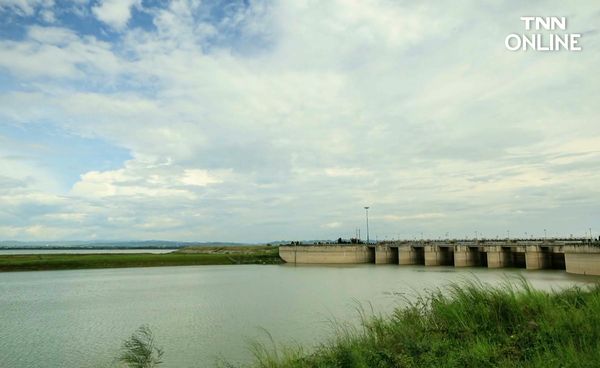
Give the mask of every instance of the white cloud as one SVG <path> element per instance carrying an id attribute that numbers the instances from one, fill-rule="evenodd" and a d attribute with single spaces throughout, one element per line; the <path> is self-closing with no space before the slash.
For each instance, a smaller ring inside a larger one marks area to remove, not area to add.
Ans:
<path id="1" fill-rule="evenodd" d="M 183 184 L 195 186 L 206 186 L 212 184 L 220 183 L 223 181 L 206 170 L 190 169 L 186 169 L 183 173 L 183 177 L 180 179 Z"/>
<path id="2" fill-rule="evenodd" d="M 368 172 L 359 168 L 347 168 L 334 167 L 330 168 L 326 168 L 324 173 L 328 176 L 333 177 L 352 177 L 363 176 L 368 175 Z"/>
<path id="3" fill-rule="evenodd" d="M 415 220 L 425 220 L 445 218 L 447 216 L 442 213 L 419 213 L 417 214 L 405 215 L 401 216 L 397 215 L 385 215 L 380 218 L 386 221 L 392 221 Z"/>
<path id="4" fill-rule="evenodd" d="M 63 47 L 75 42 L 79 41 L 79 38 L 75 32 L 69 29 L 65 28 L 56 27 L 52 27 L 30 26 L 28 33 L 28 37 L 33 41 L 35 41 L 39 44 L 58 46 Z"/>
<path id="5" fill-rule="evenodd" d="M 521 14 L 577 14 L 569 22 L 574 31 L 596 27 L 599 5 L 581 2 L 578 7 L 552 1 L 530 4 L 500 4 L 490 7 L 467 1 L 449 5 L 375 1 L 301 2 L 256 3 L 211 22 L 199 16 L 202 4 L 181 1 L 151 12 L 157 30 L 126 29 L 135 2 L 105 2 L 93 9 L 99 19 L 124 33 L 118 42 L 110 43 L 60 27 L 32 27 L 23 41 L 0 41 L 0 66 L 28 87 L 0 93 L 0 118 L 15 124 L 50 123 L 65 131 L 107 141 L 131 151 L 132 159 L 115 169 L 89 169 L 57 203 L 46 204 L 28 224 L 7 212 L 5 218 L 24 234 L 42 234 L 27 228 L 37 221 L 52 230 L 70 221 L 79 229 L 67 236 L 97 234 L 101 237 L 248 240 L 295 239 L 345 236 L 364 223 L 362 205 L 372 205 L 373 234 L 412 236 L 422 231 L 443 233 L 502 232 L 508 229 L 555 227 L 566 233 L 598 216 L 600 201 L 600 127 L 597 122 L 600 93 L 598 36 L 594 33 L 584 35 L 585 51 L 575 54 L 510 53 L 503 49 L 503 37 L 519 29 Z M 0 200 L 11 205 L 11 213 L 28 213 L 33 198 L 43 205 L 45 195 L 55 198 L 51 174 L 33 166 L 18 175 L 8 175 L 7 183 L 33 176 L 43 184 L 27 189 L 10 202 L 9 193 Z"/>
<path id="6" fill-rule="evenodd" d="M 91 37 L 80 37 L 71 30 L 59 27 L 51 27 L 31 26 L 28 30 L 27 37 L 24 41 L 0 40 L 0 68 L 7 70 L 17 77 L 27 81 L 45 77 L 67 80 L 79 80 L 101 76 L 105 83 L 111 83 L 111 79 L 122 73 L 126 73 L 125 64 L 111 51 L 111 45 Z M 60 88 L 58 84 L 53 86 L 47 85 L 42 89 L 55 89 Z"/>
<path id="7" fill-rule="evenodd" d="M 73 195 L 92 198 L 114 197 L 151 198 L 180 198 L 191 200 L 195 198 L 195 194 L 183 188 L 178 187 L 176 184 L 177 179 L 173 178 L 170 172 L 159 167 L 153 166 L 142 166 L 132 162 L 123 169 L 102 172 L 94 171 L 87 172 L 81 176 L 81 180 L 76 183 L 73 188 Z"/>
<path id="8" fill-rule="evenodd" d="M 336 229 L 341 227 L 342 225 L 342 223 L 340 222 L 332 222 L 324 224 L 320 227 L 324 228 L 329 229 Z"/>
<path id="9" fill-rule="evenodd" d="M 126 27 L 128 22 L 131 17 L 131 8 L 134 6 L 141 7 L 141 0 L 102 0 L 99 5 L 93 7 L 92 11 L 97 18 L 111 27 L 117 30 L 122 30 Z"/>
<path id="10" fill-rule="evenodd" d="M 55 14 L 52 10 L 46 9 L 40 12 L 40 14 L 41 18 L 47 23 L 54 23 L 56 22 L 56 18 Z"/>
<path id="11" fill-rule="evenodd" d="M 67 224 L 71 224 L 74 222 L 78 222 L 80 223 L 84 221 L 88 215 L 89 214 L 83 213 L 62 213 L 58 212 L 60 213 L 53 213 L 44 215 L 45 218 L 52 221 L 55 220 L 63 221 L 67 223 Z"/>
<path id="12" fill-rule="evenodd" d="M 53 0 L 0 0 L 0 12 L 4 11 L 11 10 L 15 12 L 20 15 L 32 16 L 38 7 L 47 8 L 51 7 L 55 4 Z"/>

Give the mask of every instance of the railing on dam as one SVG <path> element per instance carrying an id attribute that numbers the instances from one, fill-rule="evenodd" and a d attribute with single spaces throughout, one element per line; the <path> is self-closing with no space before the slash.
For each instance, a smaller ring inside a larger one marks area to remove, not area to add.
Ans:
<path id="1" fill-rule="evenodd" d="M 572 273 L 600 275 L 600 242 L 587 239 L 519 239 L 491 240 L 455 240 L 389 241 L 372 244 L 297 244 L 280 246 L 279 251 L 281 257 L 285 262 L 298 264 L 357 263 L 437 266 L 502 268 L 507 267 L 517 267 L 531 270 L 542 269 L 562 269 Z"/>

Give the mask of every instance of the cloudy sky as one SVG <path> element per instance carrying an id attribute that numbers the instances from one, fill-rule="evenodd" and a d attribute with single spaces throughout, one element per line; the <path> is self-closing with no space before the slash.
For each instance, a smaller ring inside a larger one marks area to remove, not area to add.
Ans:
<path id="1" fill-rule="evenodd" d="M 33 240 L 144 239 L 252 241 L 349 237 L 359 226 L 365 234 L 363 206 L 370 205 L 372 239 L 452 236 L 497 235 L 549 234 L 582 235 L 588 228 L 600 232 L 600 3 L 595 1 L 474 1 L 433 2 L 365 0 L 293 1 L 0 0 L 0 239 Z M 507 34 L 524 32 L 521 15 L 567 16 L 568 32 L 582 34 L 580 52 L 510 52 L 503 42 Z"/>

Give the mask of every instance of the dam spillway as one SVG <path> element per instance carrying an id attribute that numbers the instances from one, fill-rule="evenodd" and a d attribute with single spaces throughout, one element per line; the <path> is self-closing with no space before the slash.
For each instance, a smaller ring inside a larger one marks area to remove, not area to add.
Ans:
<path id="1" fill-rule="evenodd" d="M 600 243 L 585 240 L 534 240 L 476 241 L 396 241 L 365 245 L 366 244 L 283 245 L 279 247 L 279 255 L 286 263 L 301 264 L 359 264 L 363 263 L 409 265 L 498 268 L 511 267 L 525 268 L 529 270 L 546 269 L 561 269 L 573 274 L 600 275 Z"/>

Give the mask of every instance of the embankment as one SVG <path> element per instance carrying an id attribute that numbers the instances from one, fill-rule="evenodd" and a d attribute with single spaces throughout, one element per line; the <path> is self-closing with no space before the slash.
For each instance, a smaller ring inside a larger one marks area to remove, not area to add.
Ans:
<path id="1" fill-rule="evenodd" d="M 282 262 L 279 256 L 277 247 L 259 246 L 252 247 L 237 247 L 229 249 L 225 247 L 202 247 L 202 249 L 195 248 L 190 250 L 183 249 L 174 253 L 160 254 L 139 253 L 125 254 L 110 253 L 106 254 L 47 254 L 13 255 L 0 256 L 0 272 L 7 271 L 58 270 L 71 269 L 108 268 L 139 267 L 178 266 L 201 265 L 259 264 L 276 264 Z"/>

